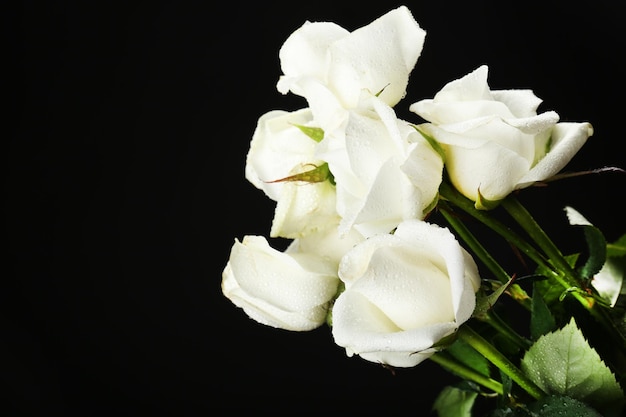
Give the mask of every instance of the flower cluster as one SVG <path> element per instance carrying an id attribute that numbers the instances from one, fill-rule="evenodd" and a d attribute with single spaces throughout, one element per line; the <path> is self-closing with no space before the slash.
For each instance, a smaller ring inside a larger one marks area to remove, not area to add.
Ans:
<path id="1" fill-rule="evenodd" d="M 455 214 L 459 209 L 483 221 L 538 264 L 537 286 L 557 283 L 557 300 L 545 291 L 544 303 L 548 308 L 570 294 L 589 310 L 595 305 L 614 307 L 624 278 L 620 267 L 607 272 L 606 241 L 601 260 L 584 276 L 546 240 L 537 242 L 545 255 L 488 215 L 503 206 L 521 226 L 533 227 L 532 219 L 513 197 L 514 192 L 557 176 L 593 133 L 590 122 L 562 123 L 556 111 L 537 112 L 541 101 L 531 90 L 490 90 L 486 65 L 445 85 L 432 99 L 419 100 L 408 107 L 419 122 L 398 119 L 394 107 L 405 97 L 409 77 L 421 54 L 426 34 L 406 7 L 400 7 L 351 32 L 332 22 L 306 22 L 288 37 L 279 52 L 282 73 L 276 85 L 279 92 L 304 97 L 308 107 L 294 111 L 272 110 L 259 117 L 246 159 L 245 178 L 276 203 L 270 236 L 291 241 L 284 251 L 273 248 L 265 237 L 249 235 L 235 241 L 222 276 L 222 293 L 258 323 L 292 331 L 307 331 L 329 324 L 335 343 L 351 355 L 391 367 L 414 367 L 429 357 L 457 374 L 499 394 L 512 395 L 503 384 L 478 371 L 452 356 L 461 342 L 468 344 L 499 368 L 536 400 L 558 394 L 578 402 L 585 399 L 528 377 L 523 366 L 537 368 L 531 358 L 514 367 L 502 352 L 465 324 L 475 317 L 519 342 L 520 352 L 530 346 L 497 320 L 492 307 L 504 293 L 534 311 L 539 304 L 496 263 Z M 612 372 L 603 383 L 604 399 L 613 405 L 623 393 Z M 599 232 L 571 208 L 572 225 L 583 225 L 598 238 Z M 581 278 L 603 284 L 612 283 L 602 296 L 592 284 L 580 285 Z M 442 226 L 428 220 L 435 211 L 443 213 L 450 226 Z M 558 329 L 557 323 L 540 334 L 558 331 L 576 333 L 576 324 Z M 601 314 L 605 324 L 615 325 L 614 317 Z M 478 265 L 484 265 L 495 278 L 490 280 Z M 538 347 L 529 354 L 542 355 Z"/>

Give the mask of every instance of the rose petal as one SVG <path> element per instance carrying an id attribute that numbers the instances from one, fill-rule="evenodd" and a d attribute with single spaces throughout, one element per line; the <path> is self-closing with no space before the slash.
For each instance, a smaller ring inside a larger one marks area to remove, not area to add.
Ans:
<path id="1" fill-rule="evenodd" d="M 587 122 L 580 123 L 564 122 L 556 124 L 552 131 L 552 147 L 544 157 L 525 175 L 520 180 L 515 188 L 523 188 L 535 182 L 545 180 L 558 173 L 565 167 L 586 142 L 589 137 L 593 135 L 593 128 L 591 124 Z"/>
<path id="2" fill-rule="evenodd" d="M 263 324 L 289 330 L 310 330 L 324 323 L 327 311 L 327 305 L 336 293 L 338 281 L 334 264 L 312 254 L 302 253 L 282 253 L 270 247 L 266 239 L 260 236 L 245 236 L 242 242 L 236 240 L 232 248 L 229 260 L 223 271 L 222 289 L 225 296 L 242 309 L 253 319 Z"/>
<path id="3" fill-rule="evenodd" d="M 425 38 L 425 31 L 419 27 L 408 8 L 403 6 L 389 12 L 363 27 L 356 30 L 349 35 L 333 43 L 330 47 L 331 63 L 328 73 L 329 84 L 342 100 L 347 108 L 353 108 L 358 104 L 359 96 L 362 89 L 366 89 L 373 94 L 380 93 L 379 97 L 389 105 L 393 107 L 405 94 L 409 76 L 421 53 Z"/>

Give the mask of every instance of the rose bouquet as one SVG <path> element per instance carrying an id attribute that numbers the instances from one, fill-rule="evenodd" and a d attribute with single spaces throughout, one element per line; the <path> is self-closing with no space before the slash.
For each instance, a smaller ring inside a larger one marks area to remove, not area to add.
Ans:
<path id="1" fill-rule="evenodd" d="M 419 100 L 408 107 L 415 121 L 398 119 L 394 108 L 405 96 L 409 77 L 422 51 L 426 34 L 406 7 L 398 7 L 352 33 L 332 22 L 306 22 L 286 39 L 279 52 L 282 73 L 276 85 L 279 93 L 301 95 L 309 106 L 295 111 L 272 110 L 259 117 L 246 159 L 245 178 L 276 203 L 269 237 L 288 240 L 285 250 L 273 248 L 266 237 L 249 235 L 235 241 L 222 275 L 222 293 L 251 318 L 264 325 L 294 331 L 308 331 L 327 324 L 335 342 L 348 354 L 391 369 L 413 367 L 429 359 L 460 378 L 458 385 L 443 387 L 432 408 L 441 416 L 470 416 L 477 398 L 486 398 L 493 416 L 573 415 L 588 416 L 619 416 L 624 407 L 624 378 L 626 374 L 626 322 L 623 281 L 626 268 L 626 234 L 616 242 L 607 242 L 602 232 L 573 207 L 563 207 L 568 224 L 584 233 L 586 246 L 571 254 L 563 254 L 517 197 L 524 189 L 566 177 L 605 172 L 625 173 L 618 167 L 604 167 L 590 172 L 564 173 L 563 169 L 594 132 L 590 122 L 561 122 L 556 111 L 537 113 L 541 100 L 530 90 L 491 90 L 488 83 L 489 68 L 484 65 L 444 86 L 432 99 Z M 521 266 L 508 270 L 485 244 L 495 240 L 505 243 L 519 256 Z M 518 320 L 509 320 L 506 309 L 523 312 Z"/>

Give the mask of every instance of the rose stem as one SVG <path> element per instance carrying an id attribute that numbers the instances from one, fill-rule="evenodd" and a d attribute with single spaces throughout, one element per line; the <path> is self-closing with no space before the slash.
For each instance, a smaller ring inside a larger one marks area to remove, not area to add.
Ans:
<path id="1" fill-rule="evenodd" d="M 463 325 L 459 329 L 457 333 L 459 337 L 471 346 L 507 375 L 529 394 L 536 399 L 541 398 L 546 394 L 532 381 L 516 366 L 498 350 L 491 344 L 467 325 Z"/>
<path id="2" fill-rule="evenodd" d="M 502 395 L 504 391 L 501 383 L 478 372 L 473 369 L 468 367 L 454 359 L 448 354 L 442 351 L 434 354 L 429 359 L 438 364 L 452 373 L 464 379 L 472 381 L 489 389 L 490 389 L 498 394 Z"/>

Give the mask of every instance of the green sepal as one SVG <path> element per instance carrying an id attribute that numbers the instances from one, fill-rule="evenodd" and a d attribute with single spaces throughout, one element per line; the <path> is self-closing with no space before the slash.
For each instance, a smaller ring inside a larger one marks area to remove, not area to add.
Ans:
<path id="1" fill-rule="evenodd" d="M 328 326 L 332 328 L 332 309 L 335 301 L 340 294 L 345 291 L 345 284 L 343 281 L 339 280 L 336 293 L 334 297 L 329 303 L 327 308 L 326 323 Z"/>
<path id="2" fill-rule="evenodd" d="M 324 130 L 318 127 L 313 127 L 296 124 L 293 125 L 298 128 L 306 135 L 310 138 L 319 143 L 323 140 L 324 136 Z"/>
<path id="3" fill-rule="evenodd" d="M 272 181 L 269 183 L 286 182 L 290 182 L 299 181 L 311 183 L 323 182 L 329 180 L 333 185 L 335 182 L 331 172 L 330 171 L 328 163 L 324 163 L 318 166 L 311 164 L 314 168 L 287 177 Z"/>
<path id="4" fill-rule="evenodd" d="M 475 202 L 475 208 L 479 210 L 490 210 L 494 209 L 500 205 L 501 201 L 502 200 L 489 200 L 483 197 L 479 189 L 478 188 L 477 193 L 477 198 Z"/>
<path id="5" fill-rule="evenodd" d="M 386 85 L 378 91 L 375 95 L 375 97 L 379 97 L 383 92 L 389 84 Z"/>
<path id="6" fill-rule="evenodd" d="M 420 130 L 418 126 L 414 125 L 411 125 L 430 145 L 439 155 L 444 163 L 445 165 L 446 159 L 445 152 L 443 148 L 439 142 L 433 137 L 425 133 L 421 130 Z"/>
<path id="7" fill-rule="evenodd" d="M 513 282 L 514 278 L 510 278 L 506 283 L 502 284 L 502 283 L 493 281 L 492 284 L 493 292 L 486 294 L 483 290 L 483 285 L 477 294 L 476 299 L 476 304 L 472 316 L 479 319 L 484 318 L 489 310 L 495 305 L 497 301 L 505 292 Z"/>
<path id="8" fill-rule="evenodd" d="M 430 212 L 436 208 L 439 202 L 439 193 L 437 193 L 437 194 L 433 200 L 431 202 L 423 211 L 423 214 L 425 218 Z"/>
<path id="9" fill-rule="evenodd" d="M 453 332 L 453 333 L 442 338 L 433 344 L 433 348 L 439 351 L 446 349 L 450 346 L 457 340 L 457 336 L 456 332 Z"/>

